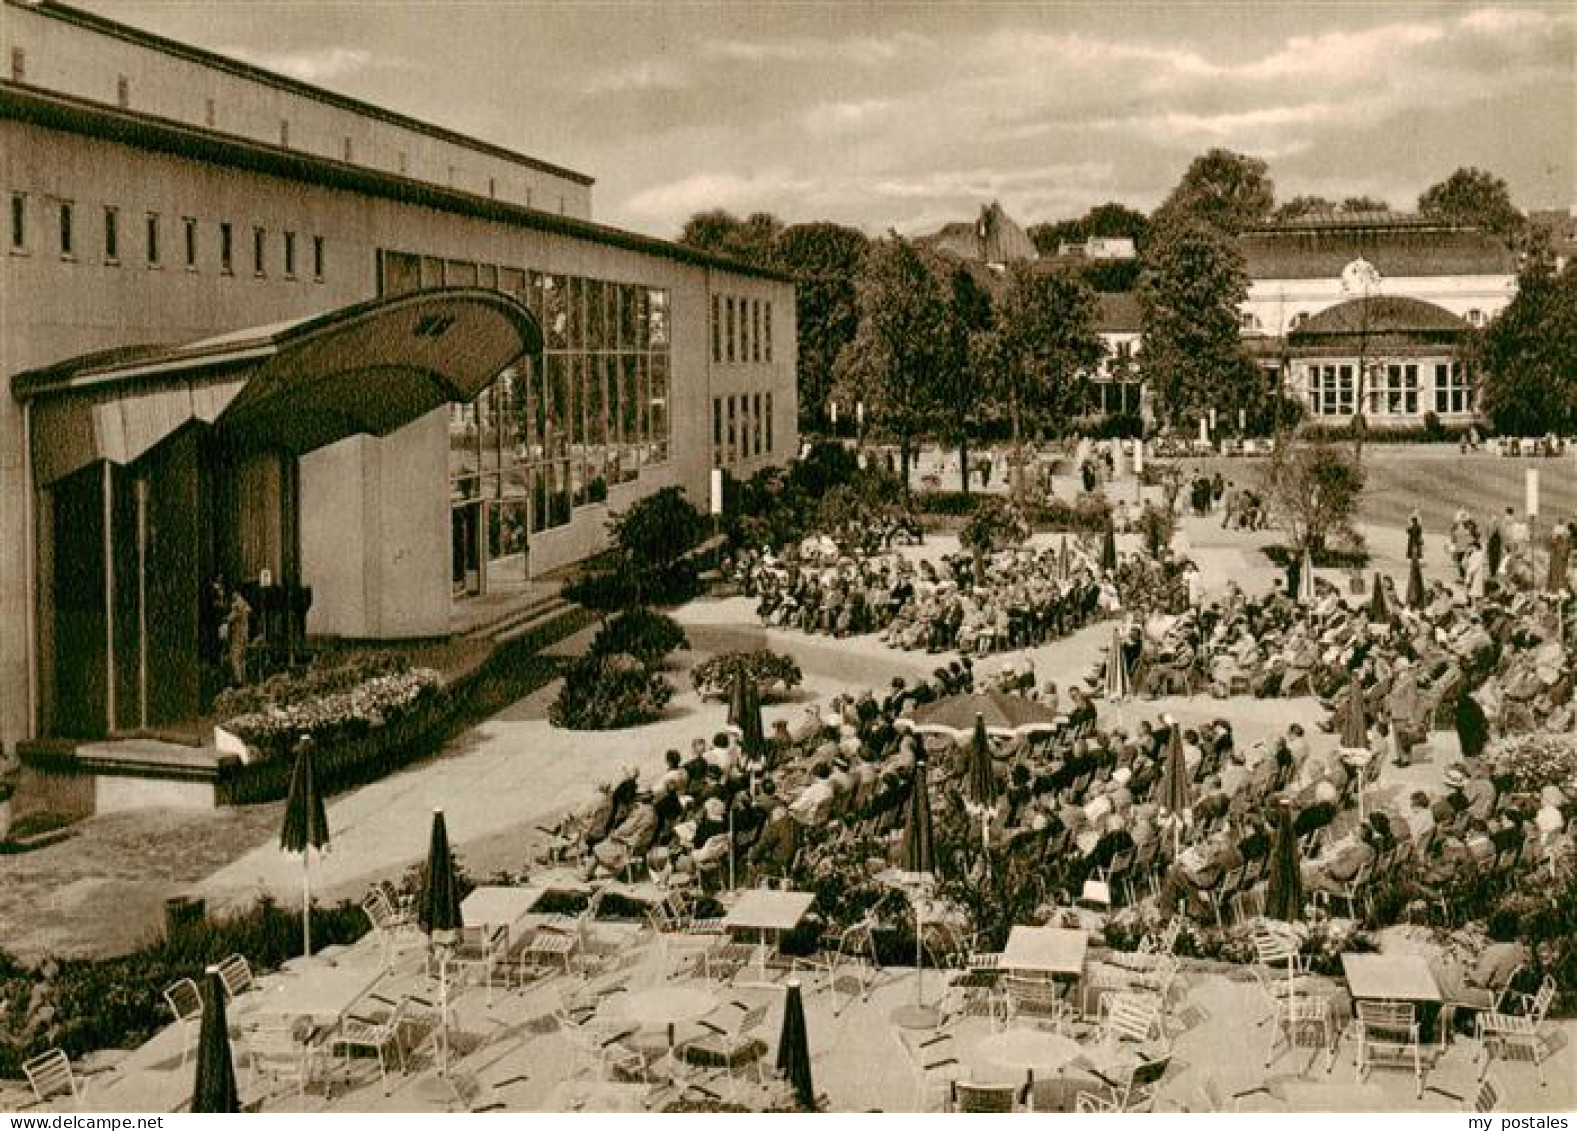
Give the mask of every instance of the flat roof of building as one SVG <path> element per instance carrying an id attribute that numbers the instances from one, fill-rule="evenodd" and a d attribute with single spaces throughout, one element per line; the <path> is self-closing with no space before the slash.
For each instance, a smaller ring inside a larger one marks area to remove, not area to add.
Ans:
<path id="1" fill-rule="evenodd" d="M 440 186 L 391 173 L 260 142 L 24 84 L 0 80 L 0 117 L 176 156 L 339 189 L 599 243 L 696 266 L 788 283 L 795 282 L 793 275 L 736 261 L 642 234 Z"/>
<path id="2" fill-rule="evenodd" d="M 595 183 L 594 177 L 473 137 L 223 55 L 152 33 L 52 0 L 4 0 L 8 6 L 30 10 L 102 34 L 235 75 L 375 119 L 589 186 Z"/>

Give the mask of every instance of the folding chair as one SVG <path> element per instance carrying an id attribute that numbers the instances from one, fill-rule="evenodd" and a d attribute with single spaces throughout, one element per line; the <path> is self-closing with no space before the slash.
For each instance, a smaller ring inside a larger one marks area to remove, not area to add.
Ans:
<path id="1" fill-rule="evenodd" d="M 1542 1067 L 1547 1051 L 1547 1044 L 1541 1031 L 1547 1014 L 1556 996 L 1557 988 L 1554 977 L 1546 975 L 1535 995 L 1512 994 L 1511 998 L 1522 1007 L 1515 1013 L 1502 1012 L 1505 997 L 1492 1012 L 1478 1014 L 1475 1028 L 1484 1056 L 1484 1072 L 1488 1071 L 1491 1043 L 1498 1045 L 1503 1056 L 1508 1047 L 1518 1047 L 1526 1050 L 1535 1063 L 1541 1087 L 1548 1085 Z"/>
<path id="2" fill-rule="evenodd" d="M 1416 1097 L 1421 1099 L 1423 1092 L 1423 1052 L 1419 1026 L 1413 1003 L 1360 1001 L 1356 1003 L 1358 1048 L 1356 1075 L 1360 1082 L 1366 1080 L 1377 1059 L 1389 1057 L 1404 1065 L 1411 1059 L 1416 1085 Z"/>
<path id="3" fill-rule="evenodd" d="M 85 1085 L 77 1079 L 69 1060 L 63 1050 L 54 1048 L 23 1063 L 23 1071 L 35 1095 L 34 1106 L 46 1103 L 56 1096 L 69 1096 L 74 1105 L 81 1100 L 85 1091 Z"/>
<path id="4" fill-rule="evenodd" d="M 194 1045 L 200 1026 L 204 1005 L 200 989 L 192 978 L 182 978 L 164 990 L 163 995 L 175 1018 L 182 1035 L 183 1044 L 181 1065 L 184 1067 Z"/>
<path id="5" fill-rule="evenodd" d="M 1080 1092 L 1076 1104 L 1079 1113 L 1137 1113 L 1152 1112 L 1163 1079 L 1170 1065 L 1171 1056 L 1167 1055 L 1151 1060 L 1143 1061 L 1129 1069 L 1119 1081 L 1108 1081 L 1106 1093 Z"/>
<path id="6" fill-rule="evenodd" d="M 954 1081 L 951 1085 L 951 1110 L 958 1113 L 977 1114 L 1012 1113 L 1021 1110 L 1019 1102 L 1019 1088 L 1012 1085 L 993 1085 L 973 1083 L 964 1081 Z"/>

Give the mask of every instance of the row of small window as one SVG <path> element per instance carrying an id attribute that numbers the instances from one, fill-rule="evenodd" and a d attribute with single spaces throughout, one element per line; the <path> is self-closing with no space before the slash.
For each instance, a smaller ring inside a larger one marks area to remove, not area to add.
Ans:
<path id="1" fill-rule="evenodd" d="M 740 297 L 713 295 L 711 314 L 711 349 L 713 364 L 773 362 L 772 304 L 770 300 L 750 299 Z"/>
<path id="2" fill-rule="evenodd" d="M 771 392 L 713 398 L 713 465 L 719 467 L 728 467 L 739 461 L 752 459 L 773 452 L 773 396 Z"/>
<path id="3" fill-rule="evenodd" d="M 1264 325 L 1259 316 L 1251 312 L 1242 312 L 1240 316 L 1240 328 L 1246 333 L 1260 333 L 1264 331 Z M 1482 310 L 1475 308 L 1467 311 L 1463 318 L 1473 327 L 1482 327 L 1487 320 Z M 1288 330 L 1302 327 L 1311 317 L 1309 313 L 1301 311 L 1294 314 L 1288 321 Z"/>
<path id="4" fill-rule="evenodd" d="M 53 204 L 57 250 L 62 258 L 77 259 L 81 235 L 75 201 L 55 200 Z M 31 250 L 30 216 L 32 204 L 28 193 L 12 193 L 10 209 L 10 250 L 23 255 Z M 121 210 L 114 206 L 104 206 L 101 225 L 103 262 L 113 266 L 121 263 L 124 233 Z M 149 212 L 142 217 L 142 254 L 148 267 L 164 265 L 163 218 L 159 213 Z M 182 264 L 191 271 L 200 268 L 201 221 L 192 217 L 182 217 L 180 225 Z M 219 270 L 225 274 L 234 274 L 236 232 L 231 222 L 223 221 L 217 225 Z M 268 263 L 269 232 L 255 225 L 251 230 L 251 263 L 254 276 L 266 276 Z M 282 270 L 285 278 L 297 278 L 300 243 L 296 231 L 281 232 Z M 310 236 L 311 273 L 314 280 L 323 281 L 326 261 L 325 238 L 319 235 Z"/>
<path id="5" fill-rule="evenodd" d="M 1420 411 L 1421 396 L 1428 391 L 1420 387 L 1420 366 L 1413 363 L 1389 363 L 1372 367 L 1364 389 L 1365 414 L 1369 416 L 1417 415 Z M 1312 364 L 1307 367 L 1307 385 L 1312 413 L 1317 416 L 1347 418 L 1354 415 L 1357 398 L 1356 366 L 1352 364 Z M 1461 414 L 1473 411 L 1473 388 L 1470 374 L 1461 363 L 1434 363 L 1433 411 L 1440 414 Z"/>
<path id="6" fill-rule="evenodd" d="M 466 286 L 500 290 L 517 298 L 539 320 L 547 351 L 643 352 L 668 350 L 670 333 L 669 295 L 666 289 L 492 264 L 381 250 L 378 262 L 379 294 L 388 296 L 436 286 Z"/>

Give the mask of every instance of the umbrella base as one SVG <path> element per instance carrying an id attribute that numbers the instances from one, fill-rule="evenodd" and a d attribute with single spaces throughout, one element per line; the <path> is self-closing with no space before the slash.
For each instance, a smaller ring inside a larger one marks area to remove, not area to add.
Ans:
<path id="1" fill-rule="evenodd" d="M 934 1029 L 941 1023 L 941 1013 L 935 1007 L 916 1004 L 910 1004 L 899 1008 L 889 1016 L 892 1023 L 904 1029 Z"/>

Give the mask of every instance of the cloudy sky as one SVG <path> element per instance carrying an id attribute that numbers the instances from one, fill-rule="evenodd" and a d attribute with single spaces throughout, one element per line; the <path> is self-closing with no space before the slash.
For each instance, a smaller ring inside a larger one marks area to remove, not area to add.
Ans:
<path id="1" fill-rule="evenodd" d="M 98 12 L 593 174 L 595 215 L 603 221 L 666 237 L 697 209 L 768 210 L 788 221 L 828 218 L 876 231 L 926 231 L 949 219 L 967 219 L 993 197 L 1024 223 L 1070 217 L 1108 199 L 1151 210 L 1195 155 L 1220 144 L 1267 160 L 1279 194 L 1373 195 L 1410 209 L 1421 190 L 1467 164 L 1504 176 L 1521 208 L 1577 205 L 1577 17 L 1569 4 L 1305 3 L 1003 3 L 619 2 L 238 0 L 86 1 Z"/>

